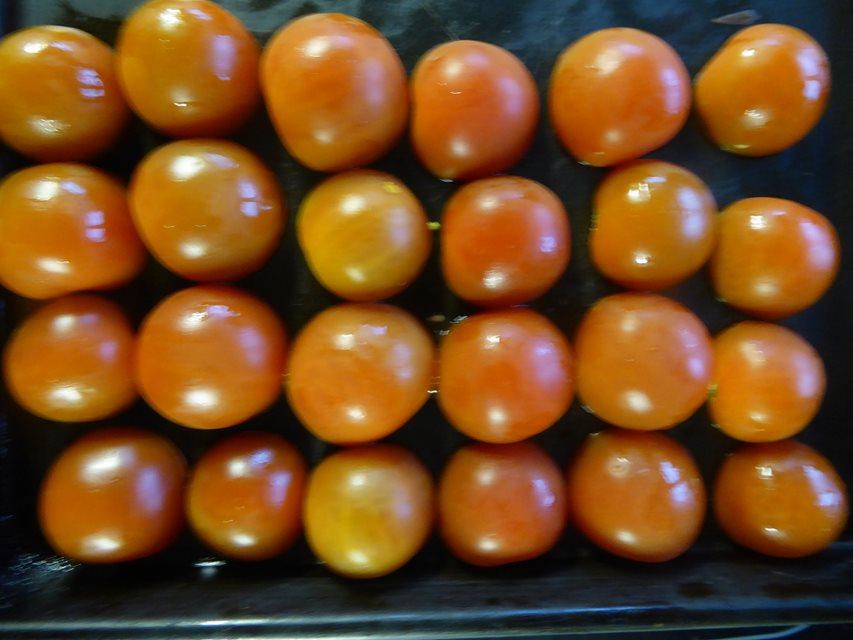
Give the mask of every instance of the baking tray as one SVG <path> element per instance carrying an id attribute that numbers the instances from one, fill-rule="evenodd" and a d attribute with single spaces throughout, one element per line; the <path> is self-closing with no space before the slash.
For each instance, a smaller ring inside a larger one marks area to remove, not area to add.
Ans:
<path id="1" fill-rule="evenodd" d="M 52 554 L 38 531 L 34 506 L 37 487 L 48 465 L 63 447 L 93 425 L 61 425 L 34 419 L 6 398 L 0 424 L 0 635 L 13 638 L 372 637 L 482 637 L 806 623 L 853 621 L 853 539 L 850 528 L 834 547 L 817 557 L 795 561 L 769 560 L 730 545 L 710 520 L 694 549 L 678 560 L 658 566 L 637 565 L 607 556 L 570 531 L 548 556 L 522 565 L 490 570 L 475 569 L 454 561 L 435 538 L 405 569 L 384 579 L 358 583 L 333 577 L 314 561 L 303 542 L 282 558 L 256 565 L 220 562 L 186 533 L 174 547 L 156 557 L 119 567 L 78 567 Z M 782 154 L 762 159 L 737 158 L 713 148 L 692 118 L 674 141 L 651 156 L 685 165 L 709 183 L 721 207 L 741 197 L 771 195 L 800 201 L 826 214 L 836 224 L 845 246 L 852 246 L 853 86 L 853 8 L 848 1 L 637 0 L 626 2 L 555 0 L 386 0 L 299 1 L 233 0 L 222 2 L 242 19 L 262 43 L 284 22 L 303 13 L 337 10 L 359 16 L 381 29 L 397 48 L 409 72 L 420 55 L 436 43 L 459 38 L 481 39 L 509 48 L 531 68 L 544 98 L 551 66 L 564 46 L 592 30 L 609 26 L 631 26 L 652 31 L 677 48 L 692 75 L 738 27 L 714 21 L 721 16 L 750 9 L 764 21 L 788 23 L 805 29 L 825 47 L 833 64 L 834 84 L 827 114 L 806 140 Z M 514 173 L 541 181 L 560 195 L 570 213 L 573 231 L 572 264 L 557 286 L 534 305 L 571 335 L 584 311 L 597 299 L 615 290 L 592 270 L 586 248 L 592 190 L 604 171 L 579 165 L 562 151 L 544 114 L 534 144 Z M 315 313 L 336 301 L 312 279 L 296 244 L 292 216 L 306 192 L 323 177 L 297 165 L 283 150 L 261 110 L 234 138 L 257 152 L 274 169 L 285 190 L 291 217 L 283 245 L 266 267 L 240 284 L 270 302 L 284 317 L 291 336 Z M 836 284 L 816 306 L 784 322 L 812 342 L 823 356 L 828 372 L 828 394 L 818 418 L 800 437 L 830 457 L 848 483 L 853 483 L 853 434 L 848 407 L 851 379 L 851 269 L 845 258 Z M 2 31 L 43 23 L 71 25 L 113 43 L 121 19 L 137 2 L 133 0 L 0 0 Z M 330 448 L 307 434 L 281 399 L 273 408 L 243 426 L 223 432 L 198 432 L 169 424 L 141 403 L 109 422 L 142 425 L 167 434 L 193 462 L 213 441 L 246 427 L 276 431 L 293 441 L 314 465 Z M 438 336 L 452 319 L 471 311 L 443 286 L 435 252 L 426 271 L 408 291 L 392 300 L 422 318 Z M 406 427 L 389 439 L 411 448 L 435 473 L 464 439 L 446 423 L 431 400 Z M 400 176 L 420 198 L 435 221 L 454 186 L 432 178 L 417 164 L 406 141 L 374 166 Z M 710 426 L 705 410 L 670 432 L 693 452 L 708 483 L 732 442 Z M 188 284 L 151 262 L 138 282 L 112 294 L 137 322 L 159 298 Z M 565 418 L 537 439 L 563 465 L 586 434 L 603 426 L 576 403 Z M 741 318 L 737 312 L 715 301 L 703 274 L 666 293 L 687 304 L 716 332 Z M 166 141 L 135 120 L 118 146 L 96 164 L 126 179 L 143 153 Z M 0 319 L 3 337 L 35 304 L 3 291 Z M 27 162 L 2 148 L 0 170 L 5 173 Z"/>

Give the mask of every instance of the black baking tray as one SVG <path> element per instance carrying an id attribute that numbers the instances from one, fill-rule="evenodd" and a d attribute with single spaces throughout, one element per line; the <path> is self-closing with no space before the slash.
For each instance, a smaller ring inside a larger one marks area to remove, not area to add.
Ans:
<path id="1" fill-rule="evenodd" d="M 695 548 L 671 563 L 649 566 L 620 561 L 592 548 L 571 530 L 545 558 L 508 568 L 479 570 L 454 561 L 435 538 L 405 569 L 384 579 L 358 583 L 333 577 L 313 559 L 303 542 L 282 558 L 257 565 L 221 562 L 186 533 L 174 547 L 156 557 L 119 567 L 79 567 L 53 554 L 38 531 L 34 506 L 38 484 L 48 465 L 64 446 L 93 425 L 62 425 L 34 419 L 6 398 L 0 421 L 0 636 L 14 638 L 423 637 L 457 638 L 789 624 L 853 621 L 853 538 L 850 527 L 839 542 L 817 557 L 795 561 L 770 560 L 735 547 L 724 539 L 710 517 Z M 685 165 L 709 183 L 721 207 L 744 196 L 776 196 L 800 201 L 826 214 L 837 226 L 845 247 L 853 242 L 853 119 L 849 116 L 853 99 L 853 8 L 849 1 L 642 0 L 601 2 L 577 0 L 363 0 L 319 1 L 232 0 L 221 3 L 236 13 L 262 43 L 286 20 L 313 11 L 340 11 L 359 16 L 382 30 L 401 54 L 408 71 L 427 48 L 453 38 L 481 39 L 509 48 L 529 66 L 544 98 L 551 66 L 564 46 L 594 29 L 627 25 L 651 31 L 675 46 L 693 75 L 738 26 L 718 22 L 720 16 L 750 10 L 763 21 L 788 23 L 805 29 L 826 48 L 833 66 L 834 84 L 826 117 L 804 141 L 784 153 L 764 159 L 738 158 L 713 148 L 692 118 L 675 140 L 651 156 Z M 586 250 L 592 192 L 603 171 L 577 164 L 561 150 L 544 112 L 535 143 L 513 172 L 543 182 L 560 196 L 570 213 L 573 231 L 572 264 L 557 286 L 534 305 L 571 335 L 581 315 L 597 298 L 616 290 L 593 271 Z M 825 358 L 829 393 L 818 417 L 800 438 L 829 456 L 847 482 L 853 482 L 853 432 L 849 402 L 853 356 L 848 337 L 853 319 L 850 262 L 845 258 L 836 284 L 816 306 L 783 322 L 810 340 Z M 286 192 L 291 218 L 281 248 L 263 270 L 239 283 L 269 301 L 282 315 L 292 336 L 316 312 L 337 301 L 313 280 L 296 245 L 292 217 L 306 191 L 322 178 L 287 157 L 261 110 L 234 138 L 260 154 L 276 172 Z M 113 43 L 121 19 L 138 3 L 134 0 L 0 0 L 3 32 L 44 22 L 79 27 Z M 171 425 L 141 403 L 110 422 L 147 426 L 174 439 L 192 462 L 215 440 L 244 428 L 275 430 L 293 441 L 314 465 L 330 448 L 307 434 L 281 399 L 272 409 L 243 426 L 223 432 L 199 432 Z M 452 319 L 472 311 L 445 289 L 437 264 L 437 247 L 427 270 L 412 288 L 392 301 L 417 314 L 438 336 Z M 406 427 L 389 439 L 409 447 L 436 472 L 464 439 L 447 424 L 431 400 Z M 436 180 L 419 166 L 405 141 L 374 166 L 400 176 L 421 198 L 434 221 L 455 185 Z M 733 442 L 711 427 L 705 410 L 670 432 L 692 450 L 708 483 Z M 159 298 L 188 284 L 151 262 L 138 282 L 111 294 L 138 321 Z M 563 465 L 586 434 L 603 426 L 576 403 L 565 418 L 537 439 Z M 666 293 L 687 304 L 716 332 L 741 318 L 738 313 L 715 300 L 703 274 Z M 135 120 L 119 145 L 96 164 L 126 179 L 143 154 L 166 140 Z M 36 305 L 3 291 L 0 318 L 2 337 Z M 0 174 L 27 164 L 24 159 L 0 147 Z"/>

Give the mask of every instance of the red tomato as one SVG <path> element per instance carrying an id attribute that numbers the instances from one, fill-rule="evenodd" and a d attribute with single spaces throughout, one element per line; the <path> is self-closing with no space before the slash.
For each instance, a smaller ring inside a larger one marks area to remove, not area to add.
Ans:
<path id="1" fill-rule="evenodd" d="M 482 306 L 507 306 L 527 302 L 545 293 L 560 277 L 568 264 L 570 252 L 570 225 L 565 209 L 555 194 L 541 184 L 524 178 L 506 176 L 475 181 L 459 189 L 447 203 L 442 215 L 441 240 L 441 258 L 444 277 L 449 287 L 461 298 Z"/>
<path id="2" fill-rule="evenodd" d="M 596 166 L 609 166 L 639 157 L 669 142 L 683 127 L 690 109 L 690 79 L 682 60 L 668 44 L 656 36 L 639 30 L 626 28 L 608 28 L 591 33 L 572 44 L 559 57 L 552 74 L 549 91 L 549 108 L 552 122 L 562 143 L 580 162 Z"/>
<path id="3" fill-rule="evenodd" d="M 609 296 L 598 301 L 586 314 L 579 327 L 575 340 L 578 394 L 585 406 L 603 420 L 620 427 L 643 430 L 665 429 L 684 421 L 696 411 L 706 398 L 712 363 L 712 347 L 707 330 L 701 321 L 685 307 L 667 298 L 652 294 L 624 293 Z"/>
<path id="4" fill-rule="evenodd" d="M 412 113 L 411 138 L 415 153 L 427 169 L 439 178 L 453 180 L 468 180 L 483 177 L 506 170 L 520 160 L 532 142 L 539 116 L 539 96 L 533 77 L 521 61 L 507 50 L 484 42 L 460 40 L 442 44 L 425 53 L 416 65 L 411 79 Z"/>
<path id="5" fill-rule="evenodd" d="M 566 500 L 562 474 L 552 459 L 538 447 L 528 442 L 502 445 L 473 444 L 456 451 L 444 469 L 439 486 L 439 518 L 442 537 L 455 556 L 471 564 L 482 566 L 494 566 L 531 559 L 544 554 L 555 545 L 566 523 Z"/>
<path id="6" fill-rule="evenodd" d="M 389 151 L 403 134 L 408 114 L 408 99 L 405 70 L 397 53 L 380 32 L 359 19 L 339 13 L 324 13 L 304 16 L 290 22 L 278 31 L 266 46 L 261 61 L 261 82 L 268 110 L 281 140 L 295 158 L 310 168 L 321 171 L 339 171 L 369 164 Z"/>
<path id="7" fill-rule="evenodd" d="M 270 307 L 252 295 L 231 287 L 207 285 L 180 290 L 160 302 L 143 321 L 137 342 L 136 371 L 141 394 L 156 411 L 173 422 L 192 428 L 213 429 L 228 427 L 245 421 L 264 410 L 278 398 L 285 361 L 285 331 L 282 323 Z"/>
<path id="8" fill-rule="evenodd" d="M 186 469 L 184 458 L 173 444 L 161 436 L 137 428 L 115 427 L 96 430 L 75 441 L 56 459 L 42 483 L 39 497 L 38 512 L 41 528 L 50 545 L 59 553 L 80 562 L 105 563 L 128 561 L 152 555 L 168 546 L 178 534 L 183 523 L 181 503 Z"/>
<path id="9" fill-rule="evenodd" d="M 85 160 L 98 155 L 113 145 L 124 127 L 129 113 L 115 76 L 112 49 L 95 37 L 77 29 L 58 26 L 35 26 L 12 33 L 0 41 L 0 125 L 0 138 L 12 148 L 41 162 Z"/>
<path id="10" fill-rule="evenodd" d="M 613 429 L 588 436 L 568 471 L 568 497 L 575 526 L 596 545 L 615 555 L 641 562 L 663 562 L 679 556 L 692 546 L 701 529 L 706 509 L 706 494 L 701 476 L 689 452 L 674 440 L 659 433 L 642 433 Z"/>
<path id="11" fill-rule="evenodd" d="M 524 308 L 483 313 L 470 316 L 454 327 L 440 344 L 438 404 L 451 424 L 470 437 L 487 442 L 501 443 L 516 442 L 540 433 L 556 422 L 570 407 L 573 397 L 573 371 L 570 345 L 559 329 L 543 316 Z"/>

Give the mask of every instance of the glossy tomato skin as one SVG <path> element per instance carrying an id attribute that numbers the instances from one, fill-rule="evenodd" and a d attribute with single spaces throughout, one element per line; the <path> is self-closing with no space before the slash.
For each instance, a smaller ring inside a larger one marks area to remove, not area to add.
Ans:
<path id="1" fill-rule="evenodd" d="M 127 205 L 125 191 L 118 181 L 97 169 L 74 163 L 54 163 L 25 168 L 8 176 L 0 185 L 0 283 L 17 294 L 31 298 L 46 299 L 84 290 L 110 289 L 126 284 L 140 272 L 146 259 L 144 248 L 135 231 Z"/>
<path id="2" fill-rule="evenodd" d="M 842 534 L 848 517 L 848 500 L 845 484 L 828 460 L 810 447 L 792 440 L 784 440 L 779 442 L 744 445 L 725 460 L 717 476 L 714 494 L 714 509 L 717 522 L 728 536 L 737 543 L 765 555 L 787 558 L 803 557 L 824 550 Z"/>
<path id="3" fill-rule="evenodd" d="M 433 377 L 435 356 L 433 343 L 428 333 L 411 315 L 396 307 L 378 304 L 342 304 L 325 310 L 311 320 L 295 339 L 289 356 L 285 388 L 290 406 L 304 425 L 317 437 L 338 444 L 363 443 L 383 438 L 399 428 L 413 416 L 427 400 Z"/>
<path id="4" fill-rule="evenodd" d="M 42 162 L 85 160 L 95 157 L 113 145 L 124 127 L 129 113 L 115 76 L 112 49 L 94 36 L 77 29 L 59 26 L 35 26 L 15 32 L 0 40 L 0 138 L 8 145 L 23 154 Z"/>
<path id="5" fill-rule="evenodd" d="M 455 325 L 441 343 L 439 353 L 439 405 L 445 416 L 458 430 L 472 438 L 490 443 L 507 443 L 520 441 L 543 431 L 555 423 L 570 407 L 574 392 L 573 358 L 568 340 L 548 319 L 533 311 L 525 309 L 510 309 L 475 314 Z"/>
<path id="6" fill-rule="evenodd" d="M 792 201 L 776 198 L 748 198 L 729 205 L 720 215 L 718 244 L 710 262 L 710 274 L 716 293 L 721 300 L 751 315 L 769 320 L 782 318 L 808 308 L 824 294 L 834 279 L 839 267 L 840 244 L 835 228 L 823 215 L 805 206 Z"/>
<path id="7" fill-rule="evenodd" d="M 649 430 L 669 428 L 685 420 L 693 414 L 705 400 L 712 368 L 712 345 L 706 328 L 694 314 L 677 302 L 655 294 L 623 293 L 609 296 L 600 300 L 587 312 L 578 329 L 575 340 L 578 394 L 584 405 L 600 418 L 614 425 L 630 429 Z"/>
<path id="8" fill-rule="evenodd" d="M 208 139 L 178 141 L 162 146 L 148 154 L 137 167 L 129 191 L 131 211 L 138 230 L 147 247 L 165 267 L 187 279 L 201 281 L 218 281 L 239 279 L 259 269 L 277 248 L 285 224 L 286 212 L 279 186 L 273 173 L 250 150 L 229 141 Z"/>
<path id="9" fill-rule="evenodd" d="M 533 77 L 521 61 L 507 50 L 488 43 L 469 40 L 458 40 L 439 45 L 422 56 L 414 69 L 411 80 L 412 112 L 411 139 L 416 155 L 428 170 L 441 179 L 454 180 L 472 180 L 504 171 L 518 162 L 531 144 L 539 118 L 539 96 Z"/>
<path id="10" fill-rule="evenodd" d="M 779 152 L 793 145 L 806 136 L 817 123 L 825 110 L 831 83 L 829 61 L 821 46 L 804 32 L 788 25 L 760 24 L 745 28 L 729 38 L 695 78 L 695 99 L 697 111 L 713 141 L 726 151 L 747 156 L 763 156 Z"/>
<path id="11" fill-rule="evenodd" d="M 182 496 L 187 464 L 180 452 L 172 443 L 161 436 L 141 429 L 125 427 L 109 427 L 90 432 L 73 443 L 56 459 L 42 483 L 39 496 L 38 513 L 42 531 L 52 547 L 66 557 L 85 563 L 110 563 L 134 560 L 159 552 L 173 541 L 183 525 Z"/>
<path id="12" fill-rule="evenodd" d="M 764 442 L 780 440 L 794 435 L 807 426 L 817 413 L 825 393 L 826 381 L 823 363 L 819 355 L 810 344 L 789 329 L 770 323 L 747 321 L 728 328 L 714 339 L 714 362 L 711 393 L 708 406 L 712 421 L 731 437 L 748 442 Z"/>
<path id="13" fill-rule="evenodd" d="M 5 348 L 3 366 L 6 385 L 18 403 L 32 413 L 50 420 L 66 422 L 82 422 L 98 420 L 114 415 L 129 405 L 136 397 L 133 369 L 134 334 L 130 323 L 118 305 L 106 299 L 88 295 L 77 295 L 56 300 L 35 311 L 16 328 Z"/>
<path id="14" fill-rule="evenodd" d="M 416 197 L 398 178 L 378 171 L 354 170 L 328 178 L 307 195 L 300 206 L 296 222 L 298 240 L 311 272 L 324 287 L 344 299 L 359 302 L 372 302 L 387 298 L 401 292 L 420 274 L 431 250 L 432 240 L 425 211 Z"/>
<path id="15" fill-rule="evenodd" d="M 445 280 L 456 295 L 477 305 L 489 307 L 509 306 L 527 302 L 540 296 L 556 283 L 568 264 L 570 253 L 570 226 L 568 216 L 561 202 L 553 192 L 537 182 L 521 177 L 501 176 L 471 182 L 458 190 L 444 207 L 441 223 L 441 263 Z"/>
<path id="16" fill-rule="evenodd" d="M 261 62 L 261 83 L 267 107 L 280 138 L 290 153 L 302 164 L 319 171 L 340 171 L 366 165 L 386 154 L 403 134 L 408 114 L 408 94 L 405 70 L 397 53 L 381 33 L 368 24 L 354 17 L 338 13 L 320 13 L 301 17 L 290 22 L 277 32 L 265 47 Z"/>
<path id="17" fill-rule="evenodd" d="M 297 449 L 278 435 L 261 432 L 243 432 L 220 441 L 206 452 L 194 466 L 187 489 L 185 506 L 188 522 L 195 533 L 204 543 L 220 555 L 239 560 L 257 561 L 275 557 L 292 546 L 301 532 L 302 508 L 307 471 L 305 461 Z"/>
<path id="18" fill-rule="evenodd" d="M 238 424 L 261 412 L 275 401 L 280 392 L 285 360 L 286 337 L 283 325 L 272 309 L 256 297 L 235 288 L 213 285 L 201 285 L 176 292 L 159 303 L 145 318 L 140 328 L 136 352 L 136 373 L 141 394 L 156 411 L 173 422 L 196 429 L 218 429 Z"/>
<path id="19" fill-rule="evenodd" d="M 568 495 L 573 524 L 597 546 L 615 555 L 639 562 L 663 562 L 679 556 L 692 546 L 699 534 L 704 520 L 707 500 L 703 480 L 690 453 L 676 441 L 662 434 L 611 429 L 589 435 L 568 470 Z"/>
<path id="20" fill-rule="evenodd" d="M 314 469 L 309 478 L 304 511 L 305 533 L 312 551 L 334 572 L 349 578 L 374 578 L 393 572 L 408 562 L 422 547 L 430 534 L 435 517 L 435 502 L 433 481 L 429 473 L 416 457 L 399 446 L 379 444 L 346 449 L 330 455 Z"/>
<path id="21" fill-rule="evenodd" d="M 627 288 L 656 291 L 670 287 L 688 278 L 700 269 L 710 257 L 716 238 L 716 202 L 709 188 L 695 174 L 679 166 L 656 160 L 641 160 L 628 163 L 611 171 L 597 187 L 594 198 L 594 221 L 589 238 L 590 254 L 597 269 L 608 278 Z"/>
<path id="22" fill-rule="evenodd" d="M 549 456 L 536 445 L 527 442 L 511 444 L 471 444 L 459 450 L 451 457 L 441 476 L 438 495 L 440 532 L 445 542 L 455 556 L 468 563 L 480 566 L 495 566 L 532 559 L 545 553 L 555 545 L 566 524 L 567 514 L 564 482 L 560 470 Z"/>
<path id="23" fill-rule="evenodd" d="M 209 0 L 149 0 L 127 17 L 119 33 L 117 45 L 117 71 L 124 94 L 133 110 L 152 127 L 172 137 L 225 136 L 237 130 L 251 115 L 258 101 L 258 74 L 259 48 L 252 35 L 238 19 L 224 8 Z"/>
<path id="24" fill-rule="evenodd" d="M 610 166 L 639 157 L 666 144 L 681 130 L 689 113 L 691 100 L 689 75 L 680 57 L 666 42 L 648 32 L 627 28 L 608 28 L 588 34 L 565 49 L 558 59 L 551 76 L 548 101 L 551 121 L 561 142 L 578 161 L 595 166 Z"/>

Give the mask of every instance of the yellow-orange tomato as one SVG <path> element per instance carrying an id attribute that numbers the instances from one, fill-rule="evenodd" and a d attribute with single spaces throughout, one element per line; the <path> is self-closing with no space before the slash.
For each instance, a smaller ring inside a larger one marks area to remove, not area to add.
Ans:
<path id="1" fill-rule="evenodd" d="M 190 280 L 213 281 L 238 279 L 259 269 L 276 249 L 284 227 L 286 213 L 276 178 L 255 155 L 240 145 L 222 140 L 185 140 L 165 145 L 148 154 L 137 167 L 129 192 L 131 211 L 142 239 L 157 259 L 172 271 Z"/>
<path id="2" fill-rule="evenodd" d="M 384 437 L 404 425 L 427 400 L 433 374 L 434 352 L 432 341 L 424 328 L 409 314 L 393 306 L 374 304 L 344 304 L 327 309 L 311 320 L 295 339 L 288 360 L 286 391 L 290 406 L 305 426 L 320 439 L 340 444 L 367 442 Z"/>
<path id="3" fill-rule="evenodd" d="M 706 492 L 701 476 L 690 453 L 673 439 L 658 433 L 642 433 L 613 429 L 588 436 L 568 471 L 568 496 L 573 524 L 596 545 L 615 555 L 642 562 L 663 562 L 681 555 L 694 543 L 701 529 L 706 509 Z"/>
<path id="4" fill-rule="evenodd" d="M 427 169 L 441 179 L 468 180 L 487 176 L 507 169 L 519 161 L 531 144 L 539 116 L 538 91 L 530 73 L 521 61 L 507 50 L 488 43 L 468 40 L 457 40 L 439 45 L 422 56 L 415 67 L 411 81 L 412 111 L 411 138 L 415 153 Z"/>
<path id="5" fill-rule="evenodd" d="M 695 273 L 710 257 L 716 237 L 716 203 L 710 190 L 696 175 L 681 167 L 661 161 L 642 160 L 623 165 L 609 173 L 597 188 L 594 200 L 594 221 L 589 238 L 590 253 L 595 266 L 608 278 L 627 288 L 645 290 L 659 290 L 675 285 Z"/>
<path id="6" fill-rule="evenodd" d="M 726 534 L 739 544 L 766 555 L 787 558 L 807 556 L 825 549 L 841 535 L 848 518 L 848 499 L 844 483 L 828 460 L 810 447 L 792 440 L 745 445 L 725 460 L 717 477 L 714 495 L 714 509 L 717 521 Z"/>
<path id="7" fill-rule="evenodd" d="M 720 299 L 745 312 L 764 319 L 778 319 L 808 308 L 826 292 L 838 272 L 840 251 L 838 236 L 832 224 L 821 214 L 796 202 L 775 198 L 748 198 L 734 203 L 721 212 L 718 224 L 719 234 L 717 246 L 710 263 L 710 271 L 714 287 Z"/>
<path id="8" fill-rule="evenodd" d="M 141 325 L 137 343 L 136 358 L 137 378 L 141 394 L 154 409 L 173 422 L 197 429 L 218 429 L 238 424 L 266 409 L 279 396 L 285 361 L 286 338 L 283 325 L 271 308 L 253 296 L 240 290 L 224 286 L 204 285 L 181 290 L 162 301 L 150 312 Z"/>
<path id="9" fill-rule="evenodd" d="M 587 312 L 578 329 L 575 341 L 578 393 L 584 405 L 600 418 L 614 425 L 631 429 L 650 430 L 669 428 L 690 417 L 705 400 L 710 379 L 712 362 L 712 345 L 706 328 L 696 316 L 677 302 L 654 294 L 624 293 L 609 296 L 600 300 Z"/>
<path id="10" fill-rule="evenodd" d="M 129 113 L 114 73 L 113 51 L 108 46 L 93 36 L 77 29 L 58 26 L 36 26 L 11 33 L 0 42 L 0 139 L 17 151 L 43 162 L 91 159 L 113 145 L 124 127 Z"/>
<path id="11" fill-rule="evenodd" d="M 334 572 L 350 578 L 374 578 L 391 573 L 405 564 L 419 551 L 429 536 L 435 516 L 434 486 L 431 476 L 417 458 L 403 448 L 393 445 L 372 445 L 343 450 L 328 457 L 315 468 L 309 478 L 304 511 L 305 534 L 312 551 Z"/>
<path id="12" fill-rule="evenodd" d="M 259 97 L 258 76 L 259 48 L 252 35 L 234 15 L 210 0 L 150 0 L 135 10 L 125 21 L 119 33 L 117 45 L 117 71 L 124 94 L 134 111 L 151 126 L 168 135 L 182 137 L 227 135 L 241 126 L 253 112 Z"/>
<path id="13" fill-rule="evenodd" d="M 574 394 L 572 356 L 569 343 L 556 326 L 536 312 L 524 308 L 478 313 L 456 325 L 442 341 L 439 356 L 439 406 L 450 422 L 468 436 L 485 442 L 502 443 L 516 442 L 537 434 L 554 424 L 570 407 Z"/>
<path id="14" fill-rule="evenodd" d="M 712 419 L 726 434 L 738 439 L 751 442 L 766 442 L 790 437 L 803 429 L 817 413 L 824 395 L 826 383 L 824 367 L 820 356 L 808 343 L 795 333 L 779 325 L 753 321 L 740 323 L 719 334 L 714 341 L 714 362 L 712 380 L 712 393 L 707 405 Z"/>
<path id="15" fill-rule="evenodd" d="M 306 467 L 303 457 L 292 445 L 277 435 L 260 432 L 244 432 L 220 441 L 202 456 L 193 469 L 186 494 L 186 516 L 195 534 L 207 545 L 221 555 L 241 560 L 265 560 L 284 552 L 295 542 L 301 530 L 302 514 Z"/>
<path id="16" fill-rule="evenodd" d="M 831 83 L 829 62 L 823 49 L 808 34 L 791 26 L 776 24 L 761 24 L 745 28 L 729 38 L 698 74 L 695 81 L 695 98 L 697 110 L 710 137 L 724 150 L 747 156 L 764 156 L 784 150 L 804 138 L 820 119 L 825 109 Z"/>
<path id="17" fill-rule="evenodd" d="M 132 327 L 120 308 L 111 301 L 94 296 L 79 295 L 57 300 L 46 305 L 24 320 L 9 340 L 4 355 L 4 377 L 11 394 L 28 411 L 50 420 L 61 421 L 94 421 L 114 415 L 132 402 L 136 397 L 133 369 L 134 337 Z"/>
<path id="18" fill-rule="evenodd" d="M 521 177 L 502 176 L 475 181 L 459 189 L 448 202 L 442 214 L 441 227 L 441 261 L 443 273 L 448 286 L 461 298 L 483 306 L 507 306 L 527 302 L 543 294 L 560 278 L 568 263 L 570 252 L 570 225 L 565 209 L 555 194 L 539 183 Z"/>
<path id="19" fill-rule="evenodd" d="M 342 298 L 362 302 L 376 301 L 395 295 L 407 287 L 421 272 L 430 252 L 432 239 L 424 209 L 412 192 L 398 178 L 377 171 L 355 170 L 330 177 L 310 192 L 300 206 L 296 222 L 298 240 L 310 269 L 322 285 Z"/>
<path id="20" fill-rule="evenodd" d="M 676 52 L 664 40 L 643 31 L 627 28 L 608 28 L 591 33 L 572 44 L 560 55 L 552 74 L 549 91 L 549 109 L 552 122 L 562 143 L 575 158 L 584 163 L 596 166 L 609 166 L 639 157 L 669 142 L 684 126 L 690 107 L 690 80 L 686 68 Z"/>
<path id="21" fill-rule="evenodd" d="M 321 171 L 339 171 L 366 165 L 387 153 L 403 133 L 408 115 L 408 99 L 405 70 L 396 52 L 379 31 L 359 19 L 339 13 L 325 13 L 304 16 L 290 22 L 277 32 L 265 47 L 261 62 L 261 84 L 268 110 L 281 140 L 295 158 L 310 168 Z"/>
<path id="22" fill-rule="evenodd" d="M 41 485 L 38 512 L 41 528 L 50 545 L 58 552 L 77 561 L 91 563 L 108 563 L 134 560 L 154 554 L 169 545 L 178 534 L 183 523 L 182 496 L 186 470 L 184 458 L 173 444 L 159 435 L 135 428 L 113 427 L 91 432 L 75 441 L 56 459 Z"/>
<path id="23" fill-rule="evenodd" d="M 125 190 L 115 179 L 94 168 L 72 163 L 55 163 L 26 168 L 9 176 L 0 185 L 0 284 L 20 295 L 40 299 L 55 297 L 77 291 L 109 289 L 124 285 L 135 277 L 143 267 L 146 257 L 144 248 L 137 235 L 128 209 Z"/>
<path id="24" fill-rule="evenodd" d="M 564 482 L 559 469 L 547 454 L 531 443 L 509 444 L 473 444 L 456 451 L 442 473 L 439 488 L 439 523 L 442 537 L 455 556 L 471 564 L 482 566 L 495 566 L 532 559 L 550 550 L 556 543 L 566 523 L 567 512 Z"/>

